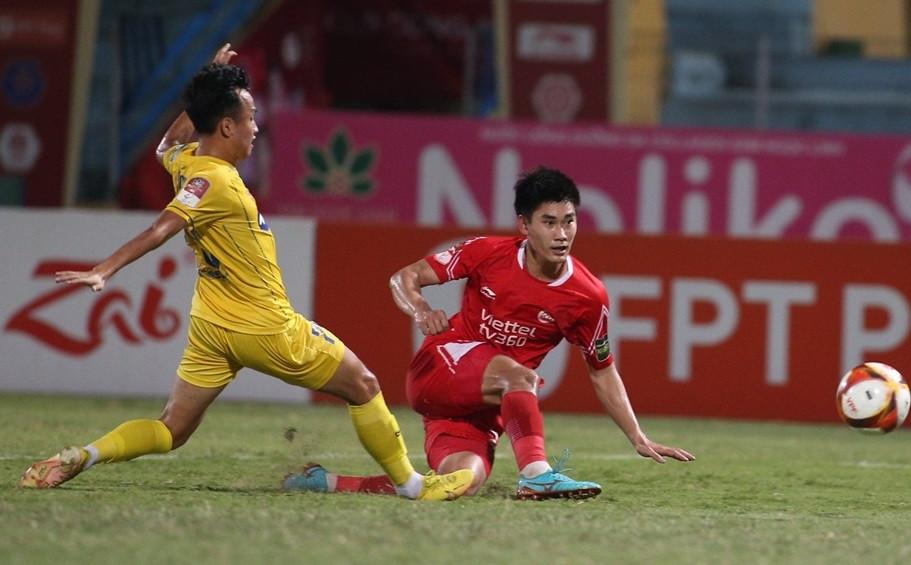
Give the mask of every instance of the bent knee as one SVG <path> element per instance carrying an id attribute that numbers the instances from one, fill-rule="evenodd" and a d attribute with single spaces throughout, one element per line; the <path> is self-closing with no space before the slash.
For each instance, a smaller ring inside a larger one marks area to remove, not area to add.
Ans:
<path id="1" fill-rule="evenodd" d="M 536 392 L 538 383 L 540 379 L 537 373 L 533 370 L 523 366 L 517 366 L 503 373 L 504 381 L 504 392 L 525 391 Z"/>
<path id="2" fill-rule="evenodd" d="M 469 496 L 475 495 L 485 483 L 487 479 L 487 474 L 484 462 L 480 456 L 471 452 L 458 452 L 450 455 L 443 459 L 436 471 L 440 474 L 446 474 L 465 469 L 471 470 L 473 474 L 472 483 L 464 495 Z"/>
<path id="3" fill-rule="evenodd" d="M 502 355 L 494 357 L 485 369 L 483 388 L 483 394 L 499 396 L 507 392 L 522 391 L 536 392 L 540 378 L 534 370 L 520 364 L 510 357 Z"/>
<path id="4" fill-rule="evenodd" d="M 372 372 L 362 365 L 356 370 L 338 373 L 328 385 L 320 390 L 336 395 L 352 405 L 364 405 L 378 395 L 381 391 L 378 380 Z"/>
<path id="5" fill-rule="evenodd" d="M 486 481 L 486 476 L 483 472 L 480 475 L 476 473 L 473 480 L 471 485 L 468 490 L 464 494 L 464 496 L 473 496 L 477 494 Z"/>
<path id="6" fill-rule="evenodd" d="M 360 388 L 370 399 L 377 395 L 381 390 L 377 377 L 365 367 L 364 370 L 358 378 Z"/>
<path id="7" fill-rule="evenodd" d="M 346 388 L 349 397 L 348 402 L 359 405 L 368 402 L 376 396 L 381 390 L 378 380 L 374 374 L 365 367 L 361 370 L 353 373 L 348 382 Z"/>

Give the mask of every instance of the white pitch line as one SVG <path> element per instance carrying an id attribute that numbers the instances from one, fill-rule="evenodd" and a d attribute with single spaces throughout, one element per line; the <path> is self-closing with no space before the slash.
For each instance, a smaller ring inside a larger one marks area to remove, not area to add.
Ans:
<path id="1" fill-rule="evenodd" d="M 861 461 L 851 462 L 844 462 L 840 464 L 843 466 L 854 466 L 862 468 L 871 468 L 894 469 L 906 469 L 911 468 L 911 464 L 897 463 L 892 463 L 862 460 Z"/>
<path id="2" fill-rule="evenodd" d="M 579 454 L 574 454 L 571 456 L 576 459 L 589 460 L 614 461 L 631 460 L 648 459 L 635 454 L 626 453 L 622 454 L 613 453 Z"/>

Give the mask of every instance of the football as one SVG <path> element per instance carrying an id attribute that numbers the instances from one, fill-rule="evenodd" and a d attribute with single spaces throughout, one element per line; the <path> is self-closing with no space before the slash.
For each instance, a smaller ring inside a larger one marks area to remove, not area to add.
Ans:
<path id="1" fill-rule="evenodd" d="M 836 404 L 839 415 L 850 427 L 862 432 L 881 434 L 887 433 L 901 426 L 908 414 L 911 403 L 911 393 L 907 384 L 900 373 L 894 368 L 886 364 L 875 362 L 867 362 L 848 371 L 842 378 L 836 391 Z"/>

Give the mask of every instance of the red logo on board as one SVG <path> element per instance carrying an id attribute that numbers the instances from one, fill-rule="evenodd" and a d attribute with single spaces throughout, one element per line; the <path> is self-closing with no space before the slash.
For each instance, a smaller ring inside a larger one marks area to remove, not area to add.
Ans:
<path id="1" fill-rule="evenodd" d="M 103 345 L 105 331 L 112 328 L 128 343 L 139 344 L 145 339 L 162 340 L 172 337 L 181 327 L 181 319 L 178 311 L 164 307 L 164 291 L 161 286 L 148 283 L 137 310 L 129 294 L 119 289 L 104 290 L 94 302 L 88 313 L 86 325 L 81 335 L 75 335 L 40 317 L 41 311 L 50 305 L 64 301 L 67 297 L 85 289 L 82 285 L 67 285 L 55 288 L 40 295 L 15 312 L 5 324 L 4 330 L 22 332 L 52 348 L 64 353 L 76 356 L 85 356 Z M 62 260 L 40 261 L 33 274 L 33 278 L 53 278 L 56 272 L 69 270 L 78 271 L 90 270 L 96 263 L 91 261 L 85 263 Z M 178 263 L 171 257 L 164 257 L 159 264 L 158 273 L 159 279 L 165 280 L 174 275 Z"/>

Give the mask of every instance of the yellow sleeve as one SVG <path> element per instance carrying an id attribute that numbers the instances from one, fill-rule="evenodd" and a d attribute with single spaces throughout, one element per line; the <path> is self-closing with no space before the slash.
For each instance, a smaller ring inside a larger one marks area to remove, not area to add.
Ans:
<path id="1" fill-rule="evenodd" d="M 161 163 L 169 174 L 173 175 L 178 162 L 178 159 L 181 155 L 191 145 L 193 150 L 198 143 L 192 143 L 190 144 L 178 144 L 171 147 L 164 152 L 162 156 Z"/>
<path id="2" fill-rule="evenodd" d="M 219 186 L 218 175 L 209 176 L 197 173 L 186 181 L 166 208 L 184 218 L 190 224 L 197 228 L 201 228 L 230 213 L 224 201 L 223 188 Z"/>

